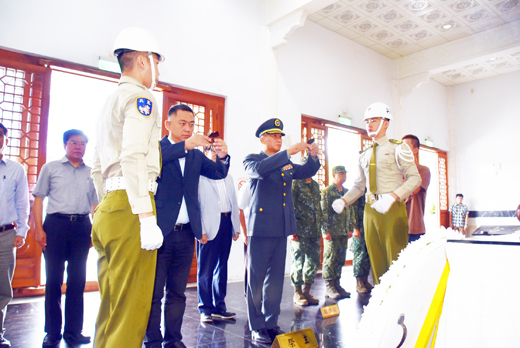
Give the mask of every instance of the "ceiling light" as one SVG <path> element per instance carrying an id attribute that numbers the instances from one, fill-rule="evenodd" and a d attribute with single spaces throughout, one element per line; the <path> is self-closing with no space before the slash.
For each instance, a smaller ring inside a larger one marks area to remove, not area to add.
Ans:
<path id="1" fill-rule="evenodd" d="M 411 4 L 411 9 L 415 11 L 418 11 L 423 9 L 427 7 L 428 7 L 428 1 L 426 0 L 413 0 Z"/>
<path id="2" fill-rule="evenodd" d="M 487 61 L 493 61 L 497 59 L 497 57 L 492 57 L 494 58 L 491 58 Z"/>
<path id="3" fill-rule="evenodd" d="M 449 29 L 453 26 L 451 24 L 447 24 L 443 26 L 443 29 Z"/>

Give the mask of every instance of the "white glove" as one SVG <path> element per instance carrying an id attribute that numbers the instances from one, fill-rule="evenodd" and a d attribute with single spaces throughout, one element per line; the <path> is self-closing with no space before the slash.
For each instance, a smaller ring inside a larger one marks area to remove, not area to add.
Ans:
<path id="1" fill-rule="evenodd" d="M 337 199 L 332 203 L 332 207 L 334 211 L 338 214 L 341 214 L 345 206 L 345 202 L 341 199 Z"/>
<path id="2" fill-rule="evenodd" d="M 147 250 L 154 250 L 160 248 L 163 242 L 163 235 L 161 230 L 157 224 L 156 216 L 151 216 L 146 218 L 140 219 L 140 230 L 141 244 L 141 248 Z"/>
<path id="3" fill-rule="evenodd" d="M 371 205 L 371 207 L 381 214 L 384 214 L 388 212 L 392 205 L 395 201 L 394 197 L 389 194 L 384 194 L 380 195 L 382 196 L 381 198 Z"/>

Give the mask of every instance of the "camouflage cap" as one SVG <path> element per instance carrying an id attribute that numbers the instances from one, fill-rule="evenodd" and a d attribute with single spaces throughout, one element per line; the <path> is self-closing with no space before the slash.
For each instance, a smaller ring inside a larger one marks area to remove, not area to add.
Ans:
<path id="1" fill-rule="evenodd" d="M 346 173 L 347 172 L 344 166 L 340 165 L 338 166 L 336 166 L 332 168 L 332 174 L 334 174 L 344 172 Z"/>

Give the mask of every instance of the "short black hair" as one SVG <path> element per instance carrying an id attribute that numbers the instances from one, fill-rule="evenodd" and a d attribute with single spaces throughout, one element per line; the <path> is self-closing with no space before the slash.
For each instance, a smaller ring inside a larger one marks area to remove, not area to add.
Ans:
<path id="1" fill-rule="evenodd" d="M 136 60 L 137 56 L 143 52 L 136 51 L 124 49 L 121 49 L 116 52 L 118 62 L 121 69 L 121 73 L 127 70 L 131 70 Z"/>
<path id="2" fill-rule="evenodd" d="M 464 197 L 463 194 L 459 193 L 457 195 L 456 193 L 456 198 L 460 196 L 462 199 Z"/>
<path id="3" fill-rule="evenodd" d="M 7 137 L 8 131 L 8 130 L 1 122 L 0 124 L 0 128 L 3 129 L 5 137 L 6 135 Z"/>
<path id="4" fill-rule="evenodd" d="M 415 149 L 416 148 L 420 148 L 420 142 L 418 137 L 414 135 L 410 134 L 403 136 L 402 140 L 409 139 L 410 139 Z"/>
<path id="5" fill-rule="evenodd" d="M 142 55 L 148 59 L 148 53 L 143 51 L 137 51 L 126 49 L 120 49 L 115 52 L 122 73 L 133 68 L 134 65 L 138 56 Z M 158 53 L 152 53 L 160 61 L 161 57 Z"/>
<path id="6" fill-rule="evenodd" d="M 171 107 L 170 108 L 168 112 L 168 119 L 172 118 L 170 117 L 172 116 L 176 116 L 176 115 L 179 110 L 184 111 L 190 112 L 195 116 L 193 111 L 188 105 L 184 104 L 178 104 Z"/>
<path id="7" fill-rule="evenodd" d="M 63 135 L 63 143 L 66 144 L 70 138 L 71 137 L 77 135 L 83 136 L 84 137 L 86 142 L 88 143 L 88 138 L 84 133 L 83 131 L 76 129 L 72 129 L 65 131 Z"/>

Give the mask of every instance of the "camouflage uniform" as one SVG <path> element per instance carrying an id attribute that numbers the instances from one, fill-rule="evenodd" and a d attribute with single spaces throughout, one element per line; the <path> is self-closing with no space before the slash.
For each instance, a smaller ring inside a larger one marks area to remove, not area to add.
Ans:
<path id="1" fill-rule="evenodd" d="M 303 180 L 293 180 L 293 196 L 298 234 L 298 241 L 291 241 L 291 250 L 293 258 L 292 263 L 291 279 L 293 286 L 301 286 L 305 284 L 313 284 L 315 280 L 315 276 L 320 262 L 320 230 L 321 220 L 320 191 L 318 183 L 313 180 L 308 184 L 304 178 Z"/>
<path id="2" fill-rule="evenodd" d="M 332 202 L 342 197 L 348 190 L 343 187 L 343 192 L 339 191 L 335 184 L 331 184 L 322 191 L 322 199 L 321 203 L 323 215 L 322 216 L 322 235 L 329 234 L 333 240 L 324 240 L 323 268 L 322 269 L 324 280 L 336 280 L 340 278 L 342 269 L 345 263 L 348 240 L 347 222 L 350 218 L 350 210 L 346 209 L 340 214 L 335 213 L 332 207 Z"/>
<path id="3" fill-rule="evenodd" d="M 365 240 L 363 221 L 365 205 L 365 196 L 361 196 L 360 198 L 347 208 L 351 210 L 350 217 L 347 223 L 348 227 L 348 231 L 353 231 L 357 228 L 361 234 L 361 238 L 354 237 L 352 240 L 351 249 L 354 254 L 353 263 L 353 273 L 355 277 L 368 276 L 370 269 L 370 262 Z"/>

